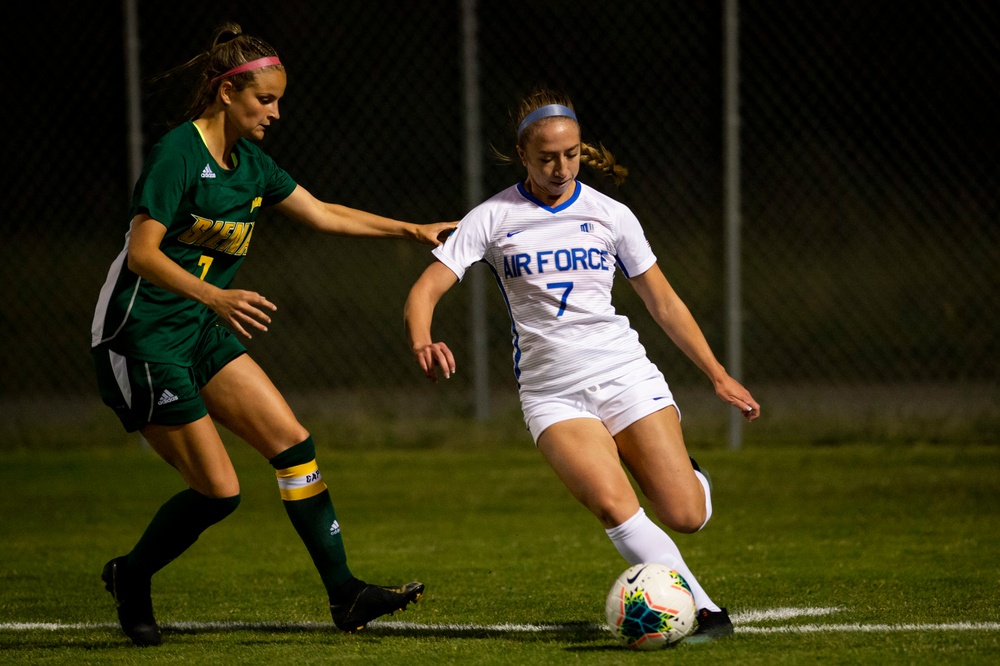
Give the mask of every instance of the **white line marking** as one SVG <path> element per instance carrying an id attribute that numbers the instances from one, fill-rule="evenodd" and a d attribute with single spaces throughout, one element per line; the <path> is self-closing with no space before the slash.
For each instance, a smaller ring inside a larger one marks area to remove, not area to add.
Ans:
<path id="1" fill-rule="evenodd" d="M 105 623 L 47 623 L 16 622 L 12 623 L 0 623 L 0 630 L 7 631 L 33 631 L 37 630 L 48 631 L 77 630 L 84 630 L 102 628 L 119 628 L 119 624 Z"/>
<path id="2" fill-rule="evenodd" d="M 843 610 L 837 607 L 814 607 L 800 608 L 783 607 L 774 609 L 752 610 L 731 613 L 731 620 L 736 624 L 741 624 L 790 619 L 797 617 L 813 617 L 833 614 Z"/>
<path id="3" fill-rule="evenodd" d="M 870 633 L 888 633 L 914 631 L 984 631 L 989 632 L 1000 631 L 1000 622 L 964 622 L 933 624 L 865 624 L 857 623 L 754 626 L 755 623 L 784 620 L 800 617 L 816 617 L 834 614 L 844 609 L 833 607 L 812 607 L 800 608 L 783 607 L 779 608 L 736 612 L 732 614 L 735 632 L 743 634 Z M 435 624 L 389 621 L 372 621 L 368 628 L 394 631 L 472 633 L 521 633 L 607 631 L 605 625 L 588 623 L 566 624 Z M 161 625 L 166 631 L 250 631 L 273 632 L 306 631 L 335 631 L 330 622 L 166 622 Z M 118 623 L 0 622 L 0 631 L 63 631 L 105 629 L 118 630 Z"/>
<path id="4" fill-rule="evenodd" d="M 807 625 L 764 627 L 752 626 L 734 626 L 735 633 L 755 634 L 808 633 L 884 633 L 907 632 L 984 631 L 988 632 L 1000 630 L 1000 623 L 994 622 L 962 622 L 958 623 L 926 624 L 837 624 L 821 625 L 813 624 Z"/>
<path id="5" fill-rule="evenodd" d="M 604 625 L 586 623 L 572 624 L 495 624 L 489 625 L 467 624 L 435 624 L 383 621 L 373 621 L 368 624 L 369 629 L 399 630 L 432 632 L 439 631 L 462 633 L 490 632 L 501 633 L 527 633 L 583 631 L 604 630 Z M 331 622 L 290 622 L 286 623 L 266 622 L 164 622 L 159 624 L 163 630 L 188 631 L 331 631 L 335 628 Z M 117 623 L 21 623 L 0 623 L 0 631 L 52 631 L 110 629 L 120 629 Z"/>
<path id="6" fill-rule="evenodd" d="M 530 633 L 553 632 L 588 631 L 605 630 L 606 626 L 590 623 L 568 624 L 499 624 L 487 625 L 465 624 L 427 624 L 404 622 L 388 622 L 376 621 L 369 624 L 371 628 L 419 631 L 442 631 L 463 632 Z"/>

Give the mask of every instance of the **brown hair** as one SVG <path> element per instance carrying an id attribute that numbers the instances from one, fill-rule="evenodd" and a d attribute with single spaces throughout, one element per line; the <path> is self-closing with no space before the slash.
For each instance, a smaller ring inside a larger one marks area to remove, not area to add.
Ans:
<path id="1" fill-rule="evenodd" d="M 613 154 L 600 143 L 595 145 L 581 141 L 581 162 L 589 167 L 610 177 L 616 185 L 621 185 L 628 174 L 628 169 L 617 162 Z M 572 102 L 567 94 L 559 91 L 540 88 L 534 90 L 520 101 L 517 112 L 513 119 L 513 125 L 516 129 L 528 114 L 541 107 L 553 104 L 564 105 L 575 112 Z M 537 133 L 539 127 L 550 119 L 544 118 L 526 127 L 516 141 L 516 145 L 523 149 L 528 141 Z M 494 155 L 504 163 L 514 163 L 514 159 L 493 148 Z"/>
<path id="2" fill-rule="evenodd" d="M 260 58 L 277 56 L 276 50 L 262 39 L 243 33 L 241 26 L 233 22 L 226 22 L 217 28 L 209 48 L 182 64 L 153 78 L 152 83 L 190 77 L 196 80 L 195 90 L 186 106 L 183 121 L 199 117 L 214 100 L 219 86 L 223 80 L 230 80 L 237 91 L 253 84 L 257 69 L 213 80 L 231 69 Z M 284 68 L 279 63 L 265 68 Z"/>

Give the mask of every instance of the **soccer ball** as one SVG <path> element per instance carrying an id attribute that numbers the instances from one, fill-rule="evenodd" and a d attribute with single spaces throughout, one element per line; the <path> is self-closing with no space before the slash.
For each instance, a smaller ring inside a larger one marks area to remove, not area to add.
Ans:
<path id="1" fill-rule="evenodd" d="M 641 650 L 654 650 L 674 645 L 692 633 L 696 625 L 696 609 L 692 593 L 688 584 L 678 572 L 660 564 L 652 563 L 639 563 L 625 570 L 613 583 L 606 599 L 606 620 L 611 631 L 631 648 Z"/>

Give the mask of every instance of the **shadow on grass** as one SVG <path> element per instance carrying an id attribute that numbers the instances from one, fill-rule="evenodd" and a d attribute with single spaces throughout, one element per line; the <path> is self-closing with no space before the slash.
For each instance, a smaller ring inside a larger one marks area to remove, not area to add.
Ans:
<path id="1" fill-rule="evenodd" d="M 487 625 L 465 624 L 426 624 L 402 622 L 374 622 L 356 635 L 361 638 L 370 637 L 443 638 L 490 639 L 501 638 L 509 640 L 590 642 L 606 640 L 611 636 L 603 626 L 582 622 L 571 622 L 547 624 L 503 624 Z M 307 633 L 346 636 L 330 623 L 307 622 L 291 623 L 267 623 L 218 622 L 214 623 L 166 623 L 162 625 L 164 635 L 191 635 L 228 633 L 241 631 L 276 634 Z"/>

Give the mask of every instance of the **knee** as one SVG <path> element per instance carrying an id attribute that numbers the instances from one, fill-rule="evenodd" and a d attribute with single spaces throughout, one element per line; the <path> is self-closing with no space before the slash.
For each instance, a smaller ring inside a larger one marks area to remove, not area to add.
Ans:
<path id="1" fill-rule="evenodd" d="M 238 492 L 234 495 L 224 496 L 218 496 L 205 494 L 193 488 L 189 488 L 177 495 L 172 501 L 181 502 L 180 506 L 187 512 L 196 516 L 198 521 L 203 521 L 206 526 L 217 523 L 235 511 L 241 501 L 241 496 Z"/>
<path id="2" fill-rule="evenodd" d="M 700 512 L 696 511 L 692 511 L 682 516 L 672 528 L 681 533 L 688 534 L 697 532 L 703 527 L 706 522 L 706 514 L 703 508 Z"/>
<path id="3" fill-rule="evenodd" d="M 587 503 L 587 507 L 597 518 L 606 530 L 622 524 L 636 514 L 639 507 L 638 501 L 633 494 L 625 494 L 607 491 L 593 494 Z"/>
<path id="4" fill-rule="evenodd" d="M 236 506 L 233 506 L 233 511 L 238 505 L 241 490 L 239 480 L 235 473 L 227 474 L 211 475 L 201 483 L 197 485 L 192 484 L 192 488 L 209 498 L 215 500 L 220 500 L 229 499 L 235 497 Z"/>
<path id="5" fill-rule="evenodd" d="M 231 514 L 237 509 L 241 502 L 241 495 L 238 493 L 234 495 L 225 497 L 213 497 L 209 498 L 204 507 L 208 518 L 214 523 L 219 522 Z"/>
<path id="6" fill-rule="evenodd" d="M 705 504 L 689 503 L 684 506 L 664 506 L 658 505 L 654 507 L 655 514 L 662 523 L 676 532 L 688 534 L 697 532 L 706 524 L 708 516 Z"/>
<path id="7" fill-rule="evenodd" d="M 310 435 L 306 432 L 306 436 L 296 444 L 284 448 L 276 455 L 268 459 L 270 464 L 276 471 L 304 464 L 316 462 L 316 450 L 314 442 Z"/>

